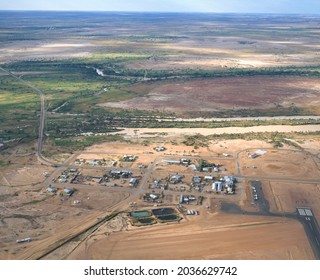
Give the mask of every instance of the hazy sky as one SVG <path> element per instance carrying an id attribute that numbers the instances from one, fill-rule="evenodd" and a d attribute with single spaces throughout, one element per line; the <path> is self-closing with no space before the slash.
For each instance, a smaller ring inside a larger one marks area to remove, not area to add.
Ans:
<path id="1" fill-rule="evenodd" d="M 237 12 L 260 13 L 299 13 L 320 14 L 320 0 L 10 0 L 0 0 L 0 10 L 77 10 L 84 11 L 88 10 L 105 11 L 152 11 L 175 12 Z"/>

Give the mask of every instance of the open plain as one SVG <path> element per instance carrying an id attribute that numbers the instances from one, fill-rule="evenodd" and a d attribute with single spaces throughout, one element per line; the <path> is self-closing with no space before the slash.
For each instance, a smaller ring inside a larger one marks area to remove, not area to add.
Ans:
<path id="1" fill-rule="evenodd" d="M 116 13 L 6 12 L 0 13 L 0 200 L 0 259 L 307 259 L 319 259 L 320 179 L 320 113 L 319 16 L 279 15 Z"/>
<path id="2" fill-rule="evenodd" d="M 184 82 L 166 83 L 143 84 L 132 86 L 130 90 L 137 93 L 149 88 L 147 95 L 130 99 L 125 101 L 104 103 L 103 106 L 118 108 L 137 108 L 147 110 L 151 110 L 168 111 L 177 113 L 208 112 L 226 110 L 255 109 L 269 109 L 277 106 L 286 107 L 294 106 L 306 108 L 315 108 L 319 106 L 320 94 L 320 87 L 318 79 L 307 78 L 259 77 L 253 77 L 249 78 L 228 78 L 204 79 Z"/>

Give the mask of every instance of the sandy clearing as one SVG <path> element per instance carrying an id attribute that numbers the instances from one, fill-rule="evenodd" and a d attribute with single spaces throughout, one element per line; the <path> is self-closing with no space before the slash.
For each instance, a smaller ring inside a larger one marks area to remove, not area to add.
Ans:
<path id="1" fill-rule="evenodd" d="M 266 117 L 244 117 L 224 118 L 177 118 L 157 119 L 163 121 L 168 121 L 173 122 L 171 121 L 180 122 L 214 122 L 235 121 L 250 121 L 259 120 L 263 121 L 278 120 L 320 120 L 320 116 L 311 115 L 307 116 L 286 116 Z"/>
<path id="2" fill-rule="evenodd" d="M 320 158 L 320 152 L 319 154 L 320 148 L 320 143 L 319 139 L 311 139 L 313 138 L 302 141 L 299 141 L 298 144 L 304 149 L 309 152 L 313 154 L 318 155 L 319 160 Z M 320 164 L 319 167 L 320 169 Z"/>
<path id="3" fill-rule="evenodd" d="M 157 157 L 165 155 L 170 156 L 174 155 L 181 156 L 188 154 L 195 156 L 203 156 L 207 157 L 210 156 L 217 157 L 227 152 L 230 156 L 234 156 L 239 150 L 239 146 L 243 149 L 251 149 L 252 147 L 267 148 L 273 148 L 272 144 L 257 140 L 253 140 L 249 141 L 240 139 L 236 140 L 212 141 L 208 141 L 208 147 L 200 147 L 194 151 L 194 146 L 189 146 L 172 144 L 170 138 L 157 137 L 151 140 L 155 143 L 146 146 L 137 144 L 117 142 L 113 142 L 97 144 L 86 149 L 84 154 L 79 153 L 77 157 L 78 158 L 86 157 L 91 159 L 96 158 L 98 159 L 104 156 L 104 154 L 131 154 L 138 155 L 138 159 L 137 162 L 140 162 L 141 154 L 147 154 L 149 161 L 153 161 Z M 165 146 L 166 150 L 163 152 L 155 153 L 154 148 L 160 145 Z M 177 141 L 177 137 L 172 137 Z"/>
<path id="4" fill-rule="evenodd" d="M 278 150 L 273 150 L 269 151 L 265 154 L 254 159 L 248 158 L 248 153 L 254 153 L 256 149 L 251 149 L 253 150 L 248 150 L 239 154 L 239 159 L 241 167 L 241 174 L 245 176 L 258 177 L 267 177 L 271 175 L 275 178 L 279 178 L 295 179 L 299 180 L 304 179 L 318 179 L 320 176 L 319 168 L 312 157 L 300 151 Z M 253 165 L 256 168 L 252 168 Z"/>
<path id="5" fill-rule="evenodd" d="M 303 227 L 299 222 L 291 220 L 286 220 L 279 218 L 251 217 L 220 215 L 208 217 L 201 221 L 189 222 L 171 225 L 151 227 L 120 232 L 98 240 L 90 245 L 85 252 L 79 250 L 78 254 L 87 259 L 192 259 L 314 259 L 313 254 L 304 231 Z M 74 254 L 73 258 L 78 259 Z"/>
<path id="6" fill-rule="evenodd" d="M 315 132 L 320 131 L 320 125 L 306 125 L 300 126 L 278 125 L 276 126 L 264 126 L 242 127 L 237 127 L 215 128 L 142 128 L 138 129 L 132 128 L 125 128 L 120 132 L 109 133 L 112 134 L 119 134 L 124 135 L 125 138 L 140 137 L 147 138 L 156 136 L 156 134 L 161 134 L 165 137 L 169 137 L 181 135 L 193 135 L 200 134 L 206 136 L 216 134 L 239 134 L 265 132 L 281 132 L 285 133 L 292 132 Z"/>
<path id="7" fill-rule="evenodd" d="M 270 183 L 270 188 L 272 195 L 268 199 L 272 201 L 272 197 L 273 196 L 275 203 L 273 211 L 276 212 L 287 212 L 287 213 L 296 211 L 296 207 L 311 207 L 314 214 L 319 221 L 320 215 L 320 208 L 318 202 L 320 198 L 320 193 L 319 189 L 320 185 L 314 184 L 294 184 L 275 182 Z"/>
<path id="8" fill-rule="evenodd" d="M 4 63 L 12 61 L 26 60 L 39 59 L 39 58 L 46 59 L 58 59 L 58 60 L 70 58 L 79 58 L 89 56 L 93 51 L 96 48 L 94 44 L 86 40 L 70 40 L 66 39 L 59 42 L 43 42 L 36 44 L 30 41 L 21 41 L 13 43 L 9 43 L 4 46 L 0 47 L 1 54 L 0 61 Z"/>

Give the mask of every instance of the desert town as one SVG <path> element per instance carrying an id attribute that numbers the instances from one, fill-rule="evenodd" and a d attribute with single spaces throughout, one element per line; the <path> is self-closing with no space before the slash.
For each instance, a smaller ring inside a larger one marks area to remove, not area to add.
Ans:
<path id="1" fill-rule="evenodd" d="M 320 116 L 319 17 L 310 15 L 210 14 L 185 13 L 179 14 L 154 13 L 28 12 L 0 11 L 0 86 L 0 259 L 7 260 L 210 260 L 309 260 L 320 259 Z"/>
<path id="2" fill-rule="evenodd" d="M 146 146 L 142 144 L 112 143 L 100 144 L 81 152 L 74 153 L 56 168 L 49 168 L 36 162 L 30 169 L 36 169 L 41 183 L 24 199 L 35 201 L 18 207 L 28 213 L 39 213 L 32 219 L 22 215 L 7 216 L 10 210 L 4 211 L 2 223 L 14 225 L 21 222 L 23 229 L 18 232 L 12 232 L 13 227 L 8 227 L 2 238 L 7 243 L 1 253 L 4 258 L 11 254 L 16 258 L 56 259 L 61 258 L 71 259 L 94 258 L 129 259 L 135 257 L 143 259 L 147 254 L 152 254 L 144 246 L 144 238 L 149 238 L 154 247 L 152 258 L 168 258 L 164 253 L 168 241 L 162 234 L 169 234 L 170 238 L 178 240 L 187 233 L 191 238 L 177 244 L 177 250 L 171 258 L 188 258 L 182 250 L 182 246 L 194 246 L 194 259 L 206 252 L 206 258 L 231 258 L 231 251 L 226 250 L 223 242 L 235 229 L 239 228 L 236 239 L 232 241 L 232 251 L 238 252 L 235 258 L 249 258 L 312 259 L 318 256 L 318 232 L 308 232 L 308 224 L 316 224 L 320 216 L 319 201 L 319 189 L 320 161 L 317 153 L 320 142 L 309 141 L 305 143 L 307 152 L 287 147 L 276 149 L 269 144 L 259 141 L 229 140 L 223 141 L 211 141 L 207 147 L 194 148 L 189 146 L 172 144 L 172 138 L 165 139 L 162 143 Z M 203 246 L 209 247 L 206 232 L 220 236 L 221 247 L 213 241 L 214 251 L 207 252 Z M 262 241 L 252 245 L 250 256 L 240 244 L 251 236 L 255 236 Z M 18 179 L 24 180 L 24 171 L 20 169 L 15 177 L 6 176 L 8 183 Z M 70 224 L 70 231 L 61 231 L 65 224 Z M 274 249 L 267 254 L 264 248 L 275 245 Z M 199 235 L 206 240 L 203 245 L 198 244 Z M 141 237 L 128 243 L 137 233 Z M 136 252 L 138 245 L 141 252 Z"/>

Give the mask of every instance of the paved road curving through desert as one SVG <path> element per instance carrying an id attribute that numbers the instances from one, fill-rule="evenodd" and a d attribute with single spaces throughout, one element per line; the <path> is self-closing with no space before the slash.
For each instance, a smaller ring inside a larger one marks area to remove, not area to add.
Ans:
<path id="1" fill-rule="evenodd" d="M 20 82 L 22 83 L 36 92 L 40 97 L 40 115 L 39 132 L 38 137 L 37 154 L 38 158 L 41 162 L 46 164 L 53 165 L 55 164 L 44 157 L 42 153 L 44 136 L 44 131 L 46 118 L 45 97 L 44 93 L 38 88 L 30 83 L 25 81 L 21 77 L 17 76 L 11 72 L 1 67 L 0 66 L 0 70 L 1 70 Z"/>

